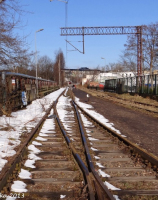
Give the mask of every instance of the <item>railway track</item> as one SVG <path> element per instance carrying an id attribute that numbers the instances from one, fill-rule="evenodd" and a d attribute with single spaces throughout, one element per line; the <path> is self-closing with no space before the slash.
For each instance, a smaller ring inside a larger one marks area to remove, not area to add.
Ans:
<path id="1" fill-rule="evenodd" d="M 77 162 L 73 158 L 72 152 L 66 142 L 60 128 L 54 112 L 54 108 L 49 109 L 42 122 L 38 124 L 38 128 L 32 136 L 32 140 L 20 151 L 25 153 L 19 153 L 19 157 L 22 159 L 17 159 L 13 169 L 2 177 L 0 184 L 1 190 L 1 198 L 8 196 L 7 198 L 12 197 L 11 199 L 26 199 L 30 200 L 39 199 L 43 200 L 48 199 L 54 199 L 54 200 L 62 198 L 69 199 L 74 199 L 81 198 L 86 199 L 86 194 L 85 190 L 84 178 L 82 172 L 78 166 Z"/>
<path id="2" fill-rule="evenodd" d="M 40 127 L 33 135 L 23 155 L 19 154 L 21 158 L 19 162 L 15 163 L 14 169 L 3 179 L 7 180 L 7 186 L 1 180 L 0 184 L 1 194 L 13 196 L 18 199 L 19 198 L 29 200 L 39 199 L 43 200 L 50 199 L 87 199 L 112 200 L 117 199 L 126 200 L 149 199 L 158 199 L 158 181 L 157 177 L 158 165 L 158 160 L 154 157 L 130 142 L 125 138 L 114 131 L 110 129 L 80 108 L 70 98 L 72 92 L 66 91 L 54 105 L 54 108 L 50 109 Z M 18 189 L 19 184 L 20 188 Z"/>
<path id="3" fill-rule="evenodd" d="M 118 100 L 124 101 L 125 102 L 120 102 L 120 103 L 125 105 L 129 105 L 130 102 L 130 106 L 133 107 L 144 110 L 148 112 L 158 114 L 158 106 L 156 105 L 151 104 L 147 103 L 145 103 L 137 101 L 132 101 L 127 99 L 123 99 L 112 95 L 108 94 L 108 97 L 112 99 L 113 100 L 117 99 Z"/>
<path id="4" fill-rule="evenodd" d="M 125 106 L 130 106 L 130 107 L 139 109 L 143 111 L 145 111 L 149 113 L 153 113 L 157 115 L 158 113 L 158 105 L 155 105 L 150 103 L 146 103 L 141 101 L 131 100 L 116 96 L 117 95 L 112 93 L 110 94 L 109 92 L 105 92 L 105 93 L 101 90 L 96 90 L 98 91 L 93 90 L 89 93 L 93 94 L 91 95 L 96 94 L 94 95 L 98 97 L 98 98 L 105 99 L 106 99 L 116 102 Z M 88 92 L 88 90 L 87 88 L 85 91 Z M 90 92 L 90 88 L 89 90 Z"/>
<path id="5" fill-rule="evenodd" d="M 82 119 L 84 123 L 85 130 L 87 137 L 89 149 L 91 149 L 91 153 L 96 170 L 99 173 L 102 180 L 107 186 L 110 190 L 113 195 L 115 195 L 116 199 L 127 200 L 137 200 L 142 199 L 147 200 L 154 199 L 158 199 L 158 191 L 157 193 L 158 185 L 157 173 L 158 169 L 158 162 L 157 158 L 140 148 L 136 145 L 132 143 L 122 136 L 121 136 L 116 132 L 107 127 L 99 121 L 92 116 L 87 113 L 87 115 L 85 118 L 85 112 L 81 107 L 82 113 Z"/>

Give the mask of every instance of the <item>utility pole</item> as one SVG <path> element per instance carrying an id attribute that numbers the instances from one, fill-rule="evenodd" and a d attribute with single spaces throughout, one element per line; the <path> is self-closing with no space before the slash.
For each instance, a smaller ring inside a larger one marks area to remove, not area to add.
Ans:
<path id="1" fill-rule="evenodd" d="M 57 0 L 57 1 L 65 3 L 65 27 L 67 27 L 67 23 L 68 19 L 67 21 L 68 17 L 68 1 L 70 0 Z M 68 53 L 67 46 L 67 35 L 65 39 L 66 43 L 66 62 L 67 60 L 67 51 Z M 50 2 L 54 1 L 55 0 L 50 0 Z"/>
<path id="2" fill-rule="evenodd" d="M 38 75 L 37 62 L 37 53 L 36 40 L 36 33 L 37 33 L 44 30 L 45 29 L 40 29 L 36 31 L 35 34 L 35 54 L 36 68 L 36 91 L 37 89 L 36 94 L 38 98 Z"/>
<path id="3" fill-rule="evenodd" d="M 59 88 L 60 86 L 60 67 L 61 69 L 60 64 L 60 53 L 59 55 L 59 60 L 58 64 L 59 76 Z"/>

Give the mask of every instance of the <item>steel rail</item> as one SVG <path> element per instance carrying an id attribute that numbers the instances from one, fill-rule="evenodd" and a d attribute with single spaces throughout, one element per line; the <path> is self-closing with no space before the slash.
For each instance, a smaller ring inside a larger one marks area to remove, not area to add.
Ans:
<path id="1" fill-rule="evenodd" d="M 77 109 L 74 101 L 72 101 L 73 105 L 75 109 L 79 124 L 81 134 L 83 143 L 85 148 L 86 154 L 87 159 L 89 167 L 95 178 L 100 187 L 102 188 L 104 192 L 110 199 L 111 200 L 115 200 L 115 199 L 111 193 L 110 192 L 106 185 L 104 185 L 98 174 L 95 170 L 94 165 L 92 161 L 92 158 L 91 158 L 89 150 L 86 139 L 83 129 L 80 116 L 78 111 Z M 100 192 L 99 187 L 97 187 L 98 189 L 96 191 L 98 196 L 100 195 L 101 191 Z"/>
<path id="2" fill-rule="evenodd" d="M 9 178 L 13 173 L 15 170 L 17 166 L 22 161 L 25 154 L 27 154 L 27 147 L 29 143 L 35 134 L 39 129 L 42 124 L 46 119 L 51 110 L 54 106 L 54 101 L 48 109 L 47 109 L 45 114 L 35 127 L 30 133 L 28 137 L 26 139 L 26 141 L 25 141 L 17 152 L 16 155 L 11 158 L 11 159 L 5 166 L 2 170 L 0 176 L 0 192 L 7 184 L 7 182 Z M 57 99 L 65 92 L 64 90 L 59 96 Z"/>
<path id="3" fill-rule="evenodd" d="M 104 128 L 114 136 L 118 138 L 122 141 L 129 147 L 130 147 L 132 151 L 133 150 L 134 153 L 138 153 L 144 161 L 146 161 L 150 162 L 153 167 L 158 170 L 158 158 L 157 158 L 153 155 L 147 152 L 146 150 L 141 148 L 127 139 L 118 134 L 117 132 L 111 129 L 101 122 L 100 121 L 96 119 L 88 113 L 75 102 L 75 103 L 78 107 L 81 110 L 88 116 L 95 121 L 101 126 Z"/>
<path id="4" fill-rule="evenodd" d="M 95 195 L 93 189 L 93 187 L 91 183 L 89 170 L 87 168 L 77 152 L 76 151 L 76 150 L 70 140 L 62 126 L 58 115 L 57 113 L 56 106 L 57 101 L 56 100 L 54 108 L 55 112 L 55 117 L 57 121 L 61 131 L 62 132 L 64 137 L 66 141 L 68 146 L 72 152 L 73 155 L 75 159 L 80 167 L 82 171 L 86 182 L 88 186 L 89 194 L 89 199 L 91 200 L 95 200 Z"/>
<path id="5" fill-rule="evenodd" d="M 45 114 L 39 122 L 35 127 L 30 133 L 26 140 L 22 145 L 22 146 L 18 151 L 15 157 L 14 155 L 10 162 L 8 162 L 6 166 L 3 169 L 0 175 L 0 192 L 7 183 L 7 181 L 11 174 L 13 174 L 14 169 L 15 169 L 17 164 L 18 164 L 22 161 L 23 157 L 27 152 L 27 147 L 29 143 L 33 137 L 36 132 L 37 132 L 39 128 L 45 120 L 50 112 L 54 105 L 54 101 L 53 103 L 47 110 Z"/>

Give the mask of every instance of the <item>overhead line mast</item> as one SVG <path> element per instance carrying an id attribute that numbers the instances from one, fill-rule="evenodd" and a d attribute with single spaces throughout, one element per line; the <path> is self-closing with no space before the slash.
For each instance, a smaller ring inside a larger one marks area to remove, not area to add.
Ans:
<path id="1" fill-rule="evenodd" d="M 142 26 L 111 26 L 107 27 L 64 27 L 60 28 L 61 30 L 61 36 L 79 36 L 79 35 L 83 36 L 83 54 L 84 52 L 84 35 L 121 35 L 132 34 L 136 34 L 137 36 L 137 75 L 142 75 Z"/>

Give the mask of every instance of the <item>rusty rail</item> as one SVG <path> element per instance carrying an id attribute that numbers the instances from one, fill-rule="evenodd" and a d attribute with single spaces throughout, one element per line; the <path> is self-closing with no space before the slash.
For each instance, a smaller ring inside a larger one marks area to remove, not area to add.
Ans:
<path id="1" fill-rule="evenodd" d="M 75 104 L 73 100 L 72 102 L 74 107 L 75 108 L 78 120 L 81 134 L 83 143 L 85 148 L 86 154 L 87 159 L 90 170 L 93 174 L 97 182 L 104 192 L 104 194 L 106 194 L 109 198 L 111 200 L 115 200 L 115 199 L 108 189 L 103 183 L 98 174 L 95 170 L 90 154 L 86 139 L 82 126 L 81 119 Z M 98 197 L 102 192 L 99 187 L 98 188 L 95 182 L 97 195 Z"/>
<path id="2" fill-rule="evenodd" d="M 62 132 L 65 139 L 67 143 L 67 144 L 71 150 L 73 155 L 75 158 L 75 159 L 80 167 L 82 171 L 86 182 L 88 186 L 89 194 L 89 199 L 91 200 L 95 200 L 95 195 L 93 189 L 93 187 L 91 183 L 89 171 L 80 157 L 76 151 L 73 145 L 70 140 L 65 131 L 62 127 L 61 123 L 56 110 L 56 101 L 55 104 L 55 110 L 54 108 L 56 116 L 55 117 Z"/>
<path id="3" fill-rule="evenodd" d="M 75 103 L 79 108 L 81 110 L 92 119 L 98 123 L 98 124 L 104 128 L 114 136 L 118 138 L 129 147 L 131 148 L 131 149 L 134 153 L 138 153 L 142 158 L 145 162 L 147 159 L 147 161 L 151 163 L 151 164 L 154 168 L 156 167 L 158 171 L 158 159 L 151 154 L 145 150 L 141 148 L 127 139 L 118 134 L 117 132 L 111 129 L 104 124 L 100 122 L 100 121 L 96 119 L 92 116 L 90 115 L 82 108 L 75 102 Z"/>
<path id="4" fill-rule="evenodd" d="M 54 105 L 54 101 L 53 104 L 48 109 L 45 114 L 36 126 L 30 133 L 26 140 L 22 145 L 22 146 L 16 154 L 17 155 L 13 157 L 10 162 L 9 161 L 5 167 L 4 169 L 3 167 L 2 173 L 0 175 L 0 192 L 3 188 L 7 183 L 7 181 L 9 177 L 13 172 L 17 164 L 21 162 L 23 158 L 24 154 L 25 155 L 27 151 L 27 146 L 33 137 L 36 132 L 37 132 L 39 128 L 46 118 L 47 116 L 50 112 Z"/>
<path id="5" fill-rule="evenodd" d="M 9 178 L 12 173 L 13 175 L 13 172 L 18 164 L 22 161 L 24 156 L 27 152 L 27 147 L 29 143 L 33 137 L 34 135 L 38 130 L 47 117 L 51 110 L 54 106 L 54 101 L 52 104 L 47 110 L 45 114 L 39 122 L 35 127 L 30 133 L 26 140 L 22 145 L 18 151 L 17 151 L 16 155 L 11 158 L 11 159 L 5 166 L 2 170 L 0 176 L 0 191 L 4 188 L 7 183 L 7 181 Z M 64 90 L 59 96 L 57 99 L 65 92 Z"/>

